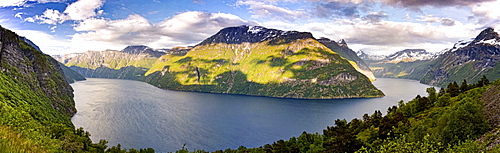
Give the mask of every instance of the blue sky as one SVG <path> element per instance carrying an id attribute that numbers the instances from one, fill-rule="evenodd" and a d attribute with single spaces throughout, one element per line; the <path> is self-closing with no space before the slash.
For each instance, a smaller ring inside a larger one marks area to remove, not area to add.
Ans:
<path id="1" fill-rule="evenodd" d="M 155 48 L 167 48 L 194 45 L 225 27 L 243 25 L 258 25 L 270 28 L 311 32 L 316 37 L 326 37 L 334 40 L 345 39 L 349 46 L 355 51 L 360 50 L 376 54 L 387 54 L 406 49 L 425 49 L 434 52 L 453 47 L 454 43 L 460 40 L 466 40 L 474 37 L 482 30 L 487 27 L 500 28 L 500 1 L 494 0 L 426 0 L 419 1 L 397 0 L 227 0 L 76 0 L 0 0 L 0 25 L 32 40 L 47 54 L 62 54 L 92 50 L 104 50 L 109 49 L 120 50 L 129 45 L 145 45 Z"/>

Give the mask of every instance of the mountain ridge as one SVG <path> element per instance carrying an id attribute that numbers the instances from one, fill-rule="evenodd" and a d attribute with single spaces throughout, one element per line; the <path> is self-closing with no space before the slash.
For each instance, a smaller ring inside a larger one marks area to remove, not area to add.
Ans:
<path id="1" fill-rule="evenodd" d="M 371 56 L 363 52 L 358 52 L 358 55 L 369 64 L 376 77 L 384 77 L 401 78 L 418 80 L 422 83 L 443 87 L 453 82 L 462 82 L 464 79 L 472 81 L 479 81 L 484 74 L 487 78 L 496 79 L 500 77 L 500 66 L 498 63 L 500 60 L 500 35 L 492 28 L 486 28 L 480 32 L 477 36 L 469 41 L 459 41 L 453 45 L 453 47 L 434 54 L 423 53 L 422 58 L 414 58 L 411 60 L 391 60 L 388 55 L 382 58 Z M 397 57 L 392 59 L 405 59 L 401 56 L 400 51 L 391 55 Z"/>

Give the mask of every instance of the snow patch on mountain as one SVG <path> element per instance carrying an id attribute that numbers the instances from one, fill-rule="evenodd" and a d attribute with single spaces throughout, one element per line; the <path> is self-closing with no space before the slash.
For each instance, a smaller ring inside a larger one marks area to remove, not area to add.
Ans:
<path id="1" fill-rule="evenodd" d="M 249 26 L 248 29 L 247 33 L 248 32 L 249 32 L 253 34 L 258 33 L 264 30 L 262 27 L 256 26 Z"/>
<path id="2" fill-rule="evenodd" d="M 454 44 L 453 48 L 449 51 L 454 52 L 461 48 L 465 47 L 472 43 L 472 40 L 468 41 L 462 40 Z"/>
<path id="3" fill-rule="evenodd" d="M 392 63 L 405 62 L 411 62 L 419 60 L 429 60 L 433 58 L 434 58 L 434 54 L 426 51 L 427 50 L 421 49 L 404 49 L 406 50 L 399 51 L 388 56 L 387 56 L 386 60 Z"/>
<path id="4" fill-rule="evenodd" d="M 477 44 L 482 44 L 480 43 L 485 44 L 496 45 L 500 45 L 500 41 L 496 39 L 490 39 L 488 40 L 482 40 L 476 43 Z"/>
<path id="5" fill-rule="evenodd" d="M 358 56 L 364 60 L 381 61 L 392 63 L 407 62 L 413 62 L 419 60 L 429 60 L 433 59 L 437 57 L 435 53 L 427 52 L 426 50 L 422 49 L 404 49 L 406 50 L 399 51 L 395 53 L 388 55 L 373 55 L 367 54 L 361 51 L 357 52 Z"/>

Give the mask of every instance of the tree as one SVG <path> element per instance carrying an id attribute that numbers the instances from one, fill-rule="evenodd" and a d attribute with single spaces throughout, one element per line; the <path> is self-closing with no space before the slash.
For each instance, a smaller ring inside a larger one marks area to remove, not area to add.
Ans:
<path id="1" fill-rule="evenodd" d="M 431 88 L 427 88 L 426 91 L 428 94 L 429 99 L 431 103 L 435 103 L 437 101 L 437 97 L 436 90 L 434 87 L 429 87 Z"/>
<path id="2" fill-rule="evenodd" d="M 439 97 L 445 94 L 446 92 L 444 88 L 441 88 L 438 94 L 438 98 Z"/>
<path id="3" fill-rule="evenodd" d="M 468 90 L 468 88 L 467 81 L 464 79 L 460 87 L 460 92 L 464 93 L 464 92 Z"/>
<path id="4" fill-rule="evenodd" d="M 455 82 L 451 83 L 450 83 L 447 88 L 448 88 L 447 91 L 447 93 L 450 93 L 450 96 L 453 97 L 457 96 L 459 93 L 459 87 L 457 83 Z"/>
<path id="5" fill-rule="evenodd" d="M 481 80 L 483 84 L 484 85 L 488 85 L 489 84 L 489 80 L 487 79 L 485 75 L 483 75 L 481 79 Z"/>

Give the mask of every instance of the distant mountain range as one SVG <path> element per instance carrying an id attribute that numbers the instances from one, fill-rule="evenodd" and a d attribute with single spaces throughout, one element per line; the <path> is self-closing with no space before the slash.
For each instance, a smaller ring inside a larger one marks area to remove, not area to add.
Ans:
<path id="1" fill-rule="evenodd" d="M 143 76 L 146 71 L 155 63 L 158 58 L 165 54 L 185 55 L 192 47 L 178 47 L 170 49 L 163 49 L 155 50 L 146 46 L 129 46 L 119 51 L 115 50 L 97 51 L 89 51 L 82 53 L 76 53 L 61 55 L 54 55 L 53 57 L 57 60 L 86 77 L 95 78 L 105 78 L 128 79 L 137 79 Z"/>
<path id="2" fill-rule="evenodd" d="M 373 72 L 376 77 L 381 77 L 402 78 L 419 80 L 424 83 L 443 87 L 454 81 L 460 83 L 465 79 L 470 82 L 476 82 L 484 75 L 488 78 L 495 80 L 500 77 L 500 66 L 497 64 L 500 59 L 500 38 L 498 33 L 493 28 L 487 28 L 480 33 L 476 38 L 470 41 L 458 41 L 451 49 L 447 49 L 441 52 L 432 54 L 421 49 L 409 49 L 397 52 L 388 56 L 370 55 L 363 52 L 357 52 L 358 56 L 368 63 Z"/>
<path id="3" fill-rule="evenodd" d="M 206 92 L 253 95 L 274 97 L 295 98 L 320 99 L 366 97 L 379 97 L 384 95 L 369 82 L 375 79 L 368 66 L 350 49 L 344 41 L 340 43 L 324 38 L 316 39 L 309 32 L 284 31 L 257 26 L 239 26 L 225 28 L 191 48 L 173 48 L 169 50 L 156 50 L 143 46 L 130 46 L 121 51 L 95 51 L 57 56 L 53 56 L 66 65 L 88 77 L 120 78 L 142 80 L 159 87 L 169 89 Z"/>

